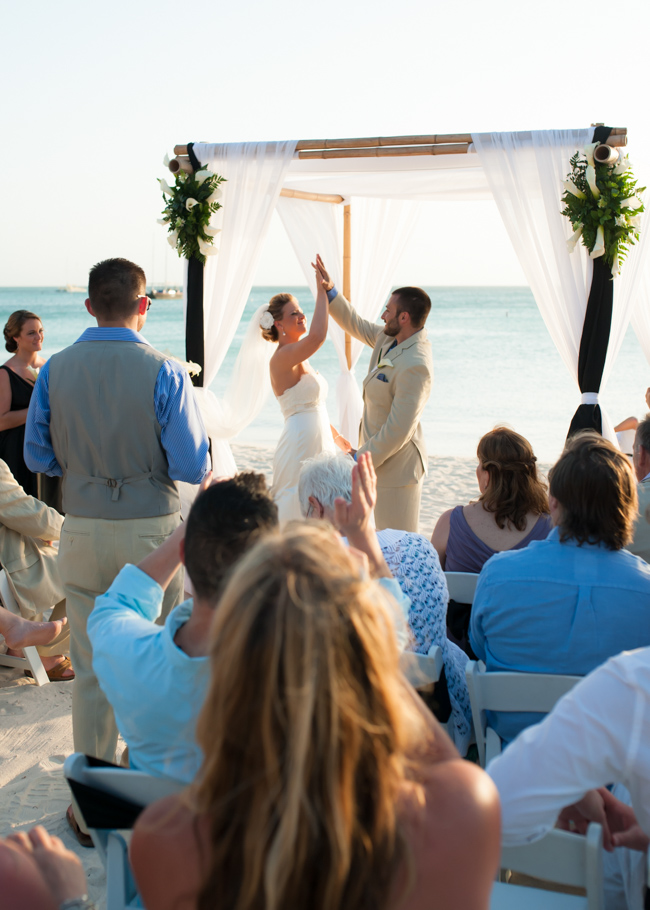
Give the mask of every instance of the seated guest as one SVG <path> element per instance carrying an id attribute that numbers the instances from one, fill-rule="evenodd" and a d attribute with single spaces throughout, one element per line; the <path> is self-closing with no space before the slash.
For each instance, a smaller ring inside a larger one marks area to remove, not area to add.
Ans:
<path id="1" fill-rule="evenodd" d="M 61 620 L 43 622 L 39 621 L 29 621 L 0 606 L 0 635 L 4 638 L 8 653 L 14 656 L 20 656 L 23 648 L 33 646 L 42 648 L 61 636 L 66 631 L 67 618 L 63 616 Z"/>
<path id="2" fill-rule="evenodd" d="M 650 504 L 650 414 L 637 425 L 633 451 L 633 465 L 638 483 L 637 487 L 638 503 L 638 516 L 634 531 L 634 537 L 628 548 L 632 553 L 643 558 L 646 562 L 650 562 L 650 516 L 649 512 Z"/>
<path id="3" fill-rule="evenodd" d="M 637 507 L 636 487 L 628 459 L 616 447 L 592 431 L 578 434 L 568 441 L 563 455 L 551 470 L 549 504 L 555 526 L 546 540 L 533 542 L 524 550 L 497 554 L 487 563 L 479 577 L 470 624 L 470 642 L 477 656 L 485 662 L 487 669 L 578 675 L 587 674 L 617 652 L 650 644 L 650 566 L 624 549 L 631 539 Z M 540 720 L 539 714 L 503 714 L 492 716 L 491 724 L 506 743 L 525 727 Z"/>
<path id="4" fill-rule="evenodd" d="M 451 737 L 462 755 L 466 754 L 471 731 L 471 711 L 465 678 L 466 655 L 448 640 L 446 630 L 446 618 L 448 595 L 446 583 L 436 552 L 426 538 L 419 534 L 402 530 L 385 529 L 376 532 L 379 545 L 392 574 L 411 601 L 407 619 L 413 639 L 406 648 L 426 655 L 432 645 L 438 645 L 442 649 L 446 683 L 451 709 Z M 298 489 L 301 510 L 305 518 L 319 518 L 327 520 L 336 527 L 335 504 L 337 497 L 350 501 L 353 458 L 344 454 L 322 453 L 302 463 L 300 471 Z"/>
<path id="5" fill-rule="evenodd" d="M 9 586 L 18 604 L 22 617 L 43 626 L 44 613 L 54 607 L 50 618 L 58 623 L 59 633 L 55 636 L 40 637 L 38 648 L 46 672 L 51 681 L 66 681 L 74 679 L 75 674 L 66 654 L 69 650 L 69 628 L 61 621 L 65 616 L 65 599 L 58 568 L 57 551 L 50 543 L 60 538 L 63 517 L 54 509 L 25 492 L 15 479 L 4 461 L 0 460 L 0 567 L 5 570 Z M 7 641 L 9 655 L 22 656 L 21 648 L 28 645 L 13 646 Z"/>
<path id="6" fill-rule="evenodd" d="M 476 472 L 480 494 L 479 499 L 464 506 L 460 505 L 443 513 L 438 520 L 431 539 L 445 571 L 480 573 L 485 562 L 497 552 L 524 549 L 531 541 L 545 539 L 551 528 L 545 484 L 539 479 L 536 464 L 537 460 L 529 443 L 525 438 L 507 427 L 497 427 L 481 438 L 477 450 L 478 464 Z"/>
<path id="7" fill-rule="evenodd" d="M 505 846 L 516 846 L 540 839 L 554 826 L 561 811 L 579 826 L 581 817 L 602 823 L 606 850 L 622 846 L 646 850 L 650 830 L 650 647 L 618 655 L 596 669 L 563 698 L 542 722 L 524 731 L 487 769 L 499 789 L 502 813 L 502 841 Z M 641 906 L 644 859 L 639 853 L 639 862 L 634 864 L 634 856 L 627 856 L 621 870 L 624 879 L 637 872 L 637 883 L 630 906 Z M 606 790 L 592 790 L 613 784 L 624 785 L 632 808 L 622 805 Z"/>
<path id="8" fill-rule="evenodd" d="M 220 601 L 210 639 L 211 683 L 197 731 L 205 760 L 195 784 L 183 794 L 150 805 L 138 819 L 131 843 L 131 860 L 143 904 L 150 910 L 214 907 L 360 910 L 364 908 L 454 910 L 485 910 L 499 859 L 499 807 L 490 781 L 475 765 L 462 761 L 439 726 L 403 680 L 388 598 L 368 581 L 352 550 L 345 549 L 331 530 L 313 522 L 263 539 L 236 567 Z M 363 548 L 364 538 L 354 516 L 358 495 L 354 486 L 352 504 L 343 511 L 337 502 L 338 525 L 352 547 Z M 371 576 L 384 569 L 376 539 L 368 560 Z"/>
<path id="9" fill-rule="evenodd" d="M 130 767 L 157 776 L 192 782 L 202 760 L 195 738 L 195 726 L 208 686 L 208 634 L 226 574 L 259 536 L 277 526 L 277 509 L 268 492 L 264 476 L 250 472 L 214 483 L 198 494 L 187 520 L 156 550 L 135 566 L 126 564 L 105 595 L 99 596 L 88 621 L 88 632 L 93 650 L 93 667 L 101 687 L 115 713 L 117 726 L 129 749 Z M 194 590 L 194 598 L 175 607 L 162 627 L 155 623 L 161 612 L 165 589 L 184 562 Z"/>

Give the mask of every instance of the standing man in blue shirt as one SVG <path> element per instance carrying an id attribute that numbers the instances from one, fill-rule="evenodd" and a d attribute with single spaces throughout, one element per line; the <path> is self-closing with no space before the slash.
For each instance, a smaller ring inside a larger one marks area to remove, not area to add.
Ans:
<path id="1" fill-rule="evenodd" d="M 152 348 L 141 334 L 151 301 L 145 296 L 146 278 L 142 268 L 124 259 L 109 259 L 92 267 L 86 309 L 97 321 L 97 328 L 87 329 L 74 345 L 53 356 L 41 370 L 28 412 L 25 442 L 25 460 L 31 470 L 62 477 L 64 521 L 59 558 L 71 635 L 71 656 L 76 675 L 73 693 L 73 736 L 75 750 L 113 762 L 118 734 L 111 708 L 100 688 L 92 668 L 92 651 L 85 626 L 97 596 L 105 592 L 126 562 L 138 562 L 170 536 L 180 521 L 180 501 L 174 480 L 199 484 L 210 468 L 209 443 L 185 368 Z M 182 577 L 180 573 L 167 589 L 162 618 L 182 599 Z M 75 829 L 75 821 L 69 810 L 68 820 Z"/>

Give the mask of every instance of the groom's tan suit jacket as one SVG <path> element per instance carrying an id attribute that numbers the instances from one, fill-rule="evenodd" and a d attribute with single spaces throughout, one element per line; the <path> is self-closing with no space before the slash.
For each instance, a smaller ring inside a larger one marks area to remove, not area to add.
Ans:
<path id="1" fill-rule="evenodd" d="M 417 531 L 422 480 L 427 470 L 427 452 L 420 417 L 431 392 L 433 377 L 431 346 L 424 328 L 388 352 L 395 339 L 385 334 L 381 327 L 360 317 L 343 295 L 339 294 L 330 304 L 330 312 L 335 321 L 349 334 L 373 348 L 368 373 L 363 383 L 364 408 L 359 433 L 359 453 L 370 452 L 377 475 L 378 501 L 376 510 L 377 528 L 389 527 Z M 391 365 L 379 367 L 387 359 Z M 388 382 L 380 380 L 382 374 Z"/>

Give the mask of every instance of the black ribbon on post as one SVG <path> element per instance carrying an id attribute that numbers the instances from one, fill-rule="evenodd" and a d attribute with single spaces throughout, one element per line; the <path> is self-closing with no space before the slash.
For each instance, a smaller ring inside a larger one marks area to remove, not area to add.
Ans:
<path id="1" fill-rule="evenodd" d="M 613 308 L 613 283 L 611 269 L 601 256 L 593 260 L 593 273 L 581 338 L 578 365 L 578 382 L 581 393 L 599 393 L 609 340 Z M 602 416 L 599 404 L 580 404 L 571 422 L 567 438 L 582 430 L 590 429 L 602 434 Z M 605 143 L 610 134 L 612 128 L 599 126 L 595 128 L 592 141 Z"/>
<path id="2" fill-rule="evenodd" d="M 191 377 L 194 385 L 200 387 L 204 386 L 204 369 L 205 365 L 204 342 L 204 263 L 192 256 L 188 261 L 186 325 L 185 329 L 186 339 L 186 359 L 200 365 L 201 369 L 200 373 Z M 189 159 L 194 171 L 200 170 L 201 165 L 193 150 L 193 142 L 187 145 Z"/>

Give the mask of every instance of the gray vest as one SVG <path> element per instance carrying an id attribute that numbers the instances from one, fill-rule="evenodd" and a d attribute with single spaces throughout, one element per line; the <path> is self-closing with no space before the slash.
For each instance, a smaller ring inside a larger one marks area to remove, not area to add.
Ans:
<path id="1" fill-rule="evenodd" d="M 161 365 L 167 358 L 149 345 L 123 341 L 77 342 L 51 358 L 49 364 L 50 431 L 54 452 L 63 472 L 63 510 L 69 514 L 81 517 L 108 519 L 148 518 L 179 511 L 180 502 L 175 483 L 169 478 L 167 458 L 161 443 L 161 429 L 154 412 L 154 389 Z"/>

